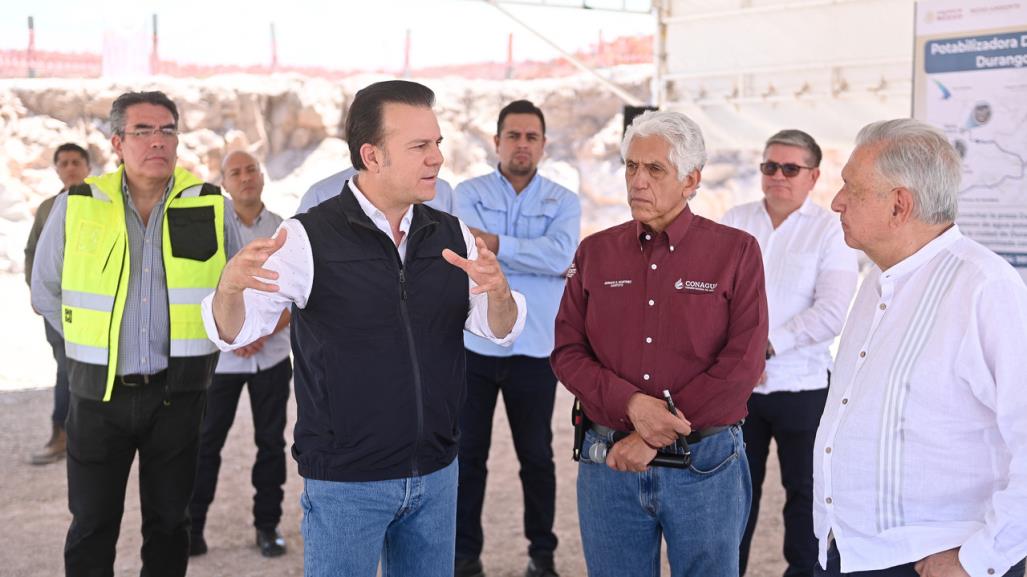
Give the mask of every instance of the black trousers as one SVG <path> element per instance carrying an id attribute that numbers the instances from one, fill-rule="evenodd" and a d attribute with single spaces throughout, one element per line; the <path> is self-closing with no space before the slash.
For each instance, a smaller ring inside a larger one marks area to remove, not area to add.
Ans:
<path id="1" fill-rule="evenodd" d="M 524 530 L 529 543 L 528 553 L 532 557 L 552 557 L 557 545 L 557 538 L 553 531 L 555 511 L 556 485 L 552 446 L 552 417 L 555 399 L 556 379 L 548 359 L 523 356 L 489 357 L 467 351 L 467 398 L 460 415 L 459 482 L 457 509 L 456 558 L 478 558 L 483 548 L 482 514 L 493 420 L 498 394 L 502 392 L 520 469 L 524 506 Z"/>
<path id="2" fill-rule="evenodd" d="M 816 564 L 814 577 L 920 577 L 915 570 L 915 562 L 879 570 L 844 573 L 840 571 L 840 556 L 835 543 L 831 543 L 828 551 L 827 562 L 827 569 L 825 570 Z M 1020 561 L 1006 572 L 1002 577 L 1024 577 L 1025 567 L 1024 561 Z"/>
<path id="3" fill-rule="evenodd" d="M 291 361 L 287 358 L 272 367 L 253 373 L 231 374 L 216 374 L 208 393 L 206 414 L 203 423 L 195 490 L 190 505 L 193 534 L 203 534 L 208 509 L 214 498 L 221 461 L 221 452 L 234 419 L 243 386 L 248 386 L 257 451 L 256 460 L 252 469 L 251 481 L 255 491 L 253 511 L 254 525 L 262 529 L 276 529 L 282 514 L 283 486 L 286 479 L 285 428 L 292 370 Z"/>
<path id="4" fill-rule="evenodd" d="M 124 506 L 126 486 L 133 459 L 139 454 L 139 488 L 142 518 L 142 577 L 183 577 L 186 573 L 189 545 L 189 525 L 188 506 L 195 476 L 199 435 L 206 395 L 204 391 L 167 393 L 161 384 L 133 387 L 116 384 L 110 402 L 89 400 L 72 393 L 67 421 L 68 452 L 67 463 L 69 507 L 73 517 L 65 543 L 65 570 L 68 577 L 109 577 L 114 575 L 113 567 Z"/>
<path id="5" fill-rule="evenodd" d="M 753 394 L 748 403 L 749 413 L 743 426 L 743 431 L 752 482 L 752 506 L 740 548 L 740 574 L 745 574 L 753 532 L 757 524 L 762 489 L 771 439 L 776 440 L 782 481 L 786 496 L 783 512 L 784 528 L 784 556 L 788 566 L 784 577 L 812 577 L 818 554 L 817 542 L 813 532 L 812 511 L 813 477 L 813 451 L 816 433 L 829 390 L 825 388 L 811 391 Z"/>

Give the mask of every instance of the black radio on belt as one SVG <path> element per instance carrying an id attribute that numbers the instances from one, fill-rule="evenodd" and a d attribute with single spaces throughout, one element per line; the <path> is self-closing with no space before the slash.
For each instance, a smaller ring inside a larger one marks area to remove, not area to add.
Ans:
<path id="1" fill-rule="evenodd" d="M 672 447 L 685 449 L 682 453 L 660 450 L 648 466 L 654 466 L 674 468 L 688 468 L 691 464 L 691 452 L 686 438 L 682 435 Z M 580 462 L 585 432 L 594 425 L 584 412 L 579 399 L 575 398 L 572 408 L 572 423 L 574 427 L 574 441 L 572 459 Z M 596 443 L 591 447 L 587 458 L 594 462 L 601 463 L 605 462 L 609 448 L 606 443 Z M 613 438 L 613 444 L 626 437 L 629 433 L 617 432 Z"/>
<path id="2" fill-rule="evenodd" d="M 687 444 L 683 447 L 686 452 L 680 453 L 659 449 L 653 459 L 649 462 L 648 466 L 653 467 L 660 467 L 686 469 L 690 467 L 691 463 L 691 452 Z M 605 462 L 610 447 L 604 442 L 600 442 L 591 445 L 588 457 L 592 462 L 601 463 Z M 613 438 L 613 444 L 615 444 L 627 436 L 629 433 L 617 432 Z M 682 438 L 669 447 L 677 448 L 684 442 Z"/>

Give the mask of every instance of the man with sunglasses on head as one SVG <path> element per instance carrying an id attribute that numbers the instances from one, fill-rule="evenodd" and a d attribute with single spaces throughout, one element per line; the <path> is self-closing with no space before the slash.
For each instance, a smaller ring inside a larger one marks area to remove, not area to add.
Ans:
<path id="1" fill-rule="evenodd" d="M 784 553 L 787 564 L 786 577 L 812 576 L 817 557 L 817 545 L 812 526 L 812 453 L 816 431 L 826 399 L 831 359 L 828 347 L 840 331 L 857 282 L 856 254 L 846 245 L 836 218 L 827 210 L 814 204 L 809 195 L 820 175 L 821 149 L 812 137 L 801 130 L 782 130 L 767 139 L 760 168 L 763 199 L 733 208 L 722 218 L 722 223 L 751 233 L 760 244 L 765 272 L 770 325 L 766 369 L 756 383 L 748 404 L 748 416 L 743 426 L 753 490 L 752 505 L 740 550 L 740 575 L 745 573 L 751 541 L 757 520 L 771 438 L 777 443 L 782 483 L 786 491 Z"/>
<path id="2" fill-rule="evenodd" d="M 189 503 L 196 473 L 200 427 L 209 386 L 218 360 L 218 349 L 207 339 L 200 313 L 200 300 L 214 290 L 226 261 L 238 250 L 240 242 L 230 203 L 219 190 L 177 165 L 178 115 L 176 104 L 161 92 L 128 92 L 114 100 L 110 114 L 111 144 L 121 163 L 115 171 L 88 179 L 57 198 L 38 244 L 32 279 L 32 305 L 64 336 L 71 395 L 66 427 L 69 503 L 72 519 L 64 548 L 67 576 L 112 576 L 129 472 L 138 451 L 143 542 L 142 575 L 180 577 L 186 574 L 189 548 Z"/>

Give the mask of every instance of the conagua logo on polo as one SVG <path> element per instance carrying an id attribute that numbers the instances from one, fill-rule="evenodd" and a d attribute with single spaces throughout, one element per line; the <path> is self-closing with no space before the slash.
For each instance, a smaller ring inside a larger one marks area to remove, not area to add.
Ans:
<path id="1" fill-rule="evenodd" d="M 692 280 L 683 281 L 680 277 L 675 284 L 675 289 L 680 290 L 686 290 L 709 293 L 714 293 L 719 283 L 714 283 Z"/>

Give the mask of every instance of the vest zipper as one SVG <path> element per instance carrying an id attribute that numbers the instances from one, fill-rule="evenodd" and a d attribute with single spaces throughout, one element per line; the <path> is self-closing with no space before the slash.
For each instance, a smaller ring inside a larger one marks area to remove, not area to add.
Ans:
<path id="1" fill-rule="evenodd" d="M 400 303 L 400 309 L 406 333 L 412 365 L 417 413 L 417 433 L 411 463 L 411 476 L 419 476 L 418 455 L 424 426 L 423 421 L 423 396 L 420 369 L 413 332 L 408 311 L 406 282 L 404 265 L 400 262 L 399 277 L 401 298 Z"/>
<path id="2" fill-rule="evenodd" d="M 418 455 L 422 438 L 424 434 L 424 421 L 423 396 L 420 366 L 407 303 L 408 297 L 404 262 L 399 256 L 398 249 L 391 237 L 371 223 L 356 221 L 356 224 L 374 232 L 386 240 L 387 244 L 392 247 L 399 269 L 398 277 L 401 298 L 400 303 L 400 311 L 407 338 L 408 346 L 412 367 L 416 406 L 417 428 L 413 453 L 411 459 L 411 477 L 419 476 Z M 429 224 L 424 224 L 407 234 L 408 243 L 407 248 L 408 257 L 414 244 L 410 241 L 423 229 L 428 228 Z"/>

